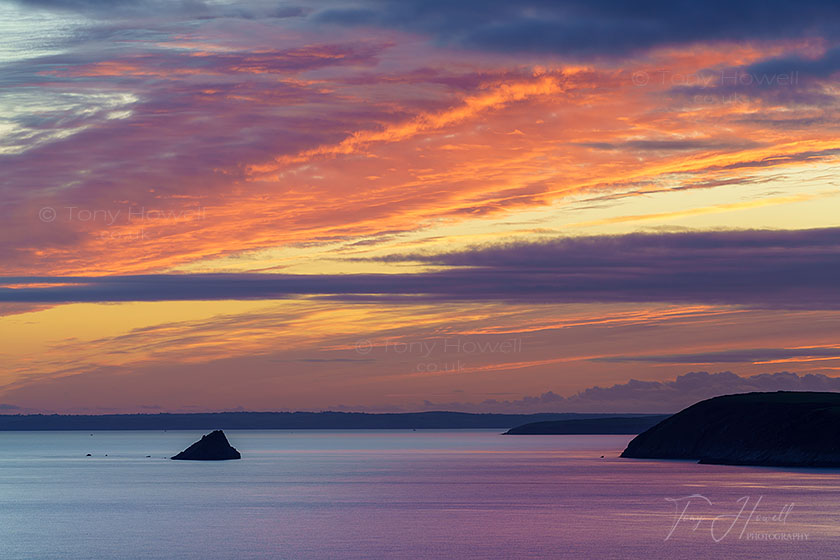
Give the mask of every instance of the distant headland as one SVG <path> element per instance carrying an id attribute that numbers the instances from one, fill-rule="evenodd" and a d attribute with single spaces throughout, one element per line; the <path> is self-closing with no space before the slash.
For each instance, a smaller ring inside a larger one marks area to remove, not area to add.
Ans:
<path id="1" fill-rule="evenodd" d="M 477 429 L 481 428 L 506 429 L 523 424 L 542 421 L 603 418 L 619 416 L 615 414 L 557 413 L 521 414 L 483 414 L 439 411 L 406 413 L 324 412 L 239 412 L 81 415 L 0 415 L 0 431 L 125 430 L 149 430 L 276 429 L 295 430 L 318 429 Z"/>
<path id="2" fill-rule="evenodd" d="M 840 393 L 826 392 L 781 392 L 751 393 L 722 396 L 702 401 L 668 418 L 634 438 L 620 456 L 629 458 L 688 459 L 710 464 L 792 467 L 840 467 Z"/>
<path id="3" fill-rule="evenodd" d="M 670 415 L 647 415 L 630 417 L 622 416 L 600 418 L 578 419 L 570 419 L 534 422 L 512 428 L 505 433 L 505 435 L 584 435 L 588 434 L 611 435 L 621 435 L 638 434 L 652 427 L 668 417 Z"/>

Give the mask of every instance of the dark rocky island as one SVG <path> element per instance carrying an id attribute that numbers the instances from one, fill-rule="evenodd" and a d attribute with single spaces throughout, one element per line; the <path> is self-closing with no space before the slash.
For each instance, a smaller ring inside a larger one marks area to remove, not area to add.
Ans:
<path id="1" fill-rule="evenodd" d="M 714 464 L 792 467 L 840 467 L 840 393 L 820 392 L 780 392 L 770 393 L 750 393 L 722 396 L 699 402 L 668 418 L 634 438 L 623 452 L 621 457 L 640 458 L 696 460 L 701 463 Z"/>
<path id="2" fill-rule="evenodd" d="M 598 418 L 534 422 L 522 425 L 508 430 L 504 435 L 618 435 L 638 434 L 650 428 L 665 419 L 669 415 L 647 415 L 645 416 Z"/>
<path id="3" fill-rule="evenodd" d="M 185 450 L 172 457 L 173 460 L 201 460 L 205 461 L 224 460 L 241 459 L 240 453 L 230 445 L 223 431 L 216 430 L 204 436 Z"/>

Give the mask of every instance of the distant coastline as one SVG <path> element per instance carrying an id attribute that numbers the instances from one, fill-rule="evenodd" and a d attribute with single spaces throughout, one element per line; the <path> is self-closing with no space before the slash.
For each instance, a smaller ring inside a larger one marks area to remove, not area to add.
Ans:
<path id="1" fill-rule="evenodd" d="M 588 434 L 611 435 L 627 435 L 638 434 L 647 430 L 669 417 L 671 415 L 617 416 L 583 419 L 576 418 L 563 420 L 541 421 L 518 426 L 507 431 L 504 435 L 584 435 Z"/>
<path id="2" fill-rule="evenodd" d="M 440 411 L 405 413 L 326 412 L 236 412 L 80 415 L 39 414 L 23 415 L 0 415 L 0 431 L 129 430 L 287 429 L 303 430 L 312 429 L 471 429 L 485 428 L 508 429 L 528 423 L 549 421 L 598 419 L 629 416 L 644 417 L 648 415 L 637 414 L 540 413 L 528 414 L 465 413 Z"/>

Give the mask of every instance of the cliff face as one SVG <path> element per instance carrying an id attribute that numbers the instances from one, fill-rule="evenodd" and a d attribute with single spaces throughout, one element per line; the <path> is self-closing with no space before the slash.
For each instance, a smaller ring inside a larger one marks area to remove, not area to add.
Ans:
<path id="1" fill-rule="evenodd" d="M 688 459 L 714 464 L 808 467 L 840 467 L 840 393 L 802 392 L 776 392 L 772 393 L 752 393 L 722 396 L 700 402 L 668 418 L 634 438 L 620 456 L 632 458 Z"/>
<path id="2" fill-rule="evenodd" d="M 173 460 L 203 460 L 207 461 L 241 459 L 240 453 L 230 445 L 223 431 L 219 430 L 215 430 L 209 434 L 202 436 L 202 438 L 180 453 L 172 457 Z"/>

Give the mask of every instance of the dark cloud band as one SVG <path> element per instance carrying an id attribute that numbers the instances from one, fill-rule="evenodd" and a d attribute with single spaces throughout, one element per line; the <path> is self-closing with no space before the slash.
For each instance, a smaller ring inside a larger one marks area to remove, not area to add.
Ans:
<path id="1" fill-rule="evenodd" d="M 182 14 L 198 18 L 217 17 L 295 17 L 307 15 L 304 25 L 323 25 L 379 27 L 422 34 L 441 44 L 508 53 L 541 53 L 571 56 L 625 56 L 645 49 L 707 41 L 774 40 L 807 36 L 811 37 L 836 38 L 838 33 L 836 22 L 840 16 L 840 4 L 831 0 L 804 0 L 797 2 L 782 0 L 714 0 L 703 2 L 676 2 L 669 0 L 644 0 L 633 2 L 622 0 L 527 0 L 516 2 L 505 0 L 465 0 L 458 2 L 439 0 L 369 0 L 351 4 L 334 2 L 303 8 L 292 3 L 279 5 L 259 0 L 220 3 L 197 0 L 166 1 L 162 0 L 17 0 L 17 4 L 42 9 L 79 11 L 91 16 L 104 18 L 134 15 Z"/>
<path id="2" fill-rule="evenodd" d="M 516 242 L 483 246 L 447 254 L 400 254 L 377 259 L 389 262 L 421 262 L 448 267 L 441 272 L 404 274 L 293 275 L 275 274 L 201 274 L 98 277 L 0 278 L 0 302 L 66 302 L 263 299 L 317 296 L 350 301 L 426 302 L 431 301 L 477 301 L 488 300 L 536 303 L 608 302 L 688 302 L 793 309 L 840 309 L 840 228 L 793 231 L 761 230 L 643 234 L 565 238 L 535 243 Z"/>
<path id="3" fill-rule="evenodd" d="M 322 22 L 348 26 L 377 26 L 402 29 L 431 36 L 441 43 L 493 51 L 542 53 L 575 56 L 625 56 L 644 49 L 705 41 L 726 40 L 730 41 L 774 39 L 813 36 L 834 37 L 837 33 L 836 20 L 840 13 L 840 3 L 819 0 L 798 2 L 752 0 L 696 2 L 676 2 L 665 0 L 646 0 L 635 2 L 619 0 L 527 0 L 523 2 L 492 0 L 452 2 L 440 0 L 371 0 L 352 8 L 342 7 L 327 8 L 315 13 L 313 18 Z"/>

